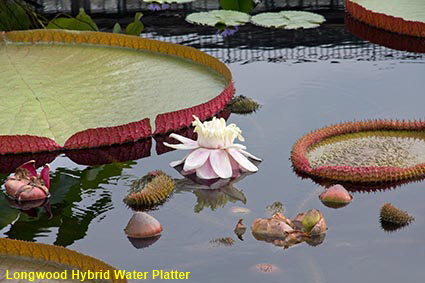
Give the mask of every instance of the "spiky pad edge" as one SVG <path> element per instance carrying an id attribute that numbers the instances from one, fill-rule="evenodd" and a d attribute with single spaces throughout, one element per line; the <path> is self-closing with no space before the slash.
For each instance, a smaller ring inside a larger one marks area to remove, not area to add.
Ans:
<path id="1" fill-rule="evenodd" d="M 40 243 L 36 243 L 6 238 L 2 238 L 0 241 L 0 254 L 25 257 L 37 260 L 47 261 L 54 263 L 62 264 L 84 271 L 90 270 L 94 272 L 98 271 L 113 271 L 115 268 L 97 259 L 63 247 Z M 115 278 L 114 273 L 112 272 L 111 281 L 114 283 L 126 283 L 127 279 L 121 279 Z"/>
<path id="2" fill-rule="evenodd" d="M 340 166 L 323 166 L 312 168 L 306 156 L 308 149 L 313 145 L 328 138 L 345 134 L 367 131 L 392 130 L 400 130 L 421 131 L 425 130 L 425 121 L 407 121 L 385 120 L 367 120 L 369 121 L 351 122 L 337 124 L 314 131 L 302 137 L 295 143 L 291 153 L 291 159 L 294 170 L 310 176 L 339 181 L 367 183 L 382 182 L 391 182 L 418 178 L 425 176 L 425 164 L 418 164 L 414 166 L 404 168 L 396 167 L 362 166 L 364 167 Z"/>
<path id="3" fill-rule="evenodd" d="M 417 21 L 411 21 L 405 20 L 401 18 L 381 13 L 371 11 L 360 5 L 349 0 L 345 0 L 345 8 L 348 13 L 355 18 L 370 25 L 390 31 L 402 34 L 420 37 L 425 37 L 425 23 Z M 382 5 L 385 5 L 384 1 Z"/>
<path id="4" fill-rule="evenodd" d="M 349 32 L 362 39 L 393 49 L 405 51 L 421 53 L 425 53 L 425 38 L 416 37 L 408 35 L 403 35 L 391 32 L 377 28 L 359 21 L 347 13 L 345 15 L 345 25 Z"/>
<path id="5" fill-rule="evenodd" d="M 32 30 L 30 31 L 16 31 L 0 34 L 0 41 L 23 42 L 29 42 L 34 43 L 41 42 L 78 44 L 85 43 L 130 48 L 138 50 L 146 50 L 181 57 L 206 66 L 220 73 L 227 80 L 227 86 L 219 95 L 207 102 L 189 108 L 157 115 L 155 123 L 156 127 L 154 134 L 162 134 L 180 129 L 191 125 L 193 119 L 192 114 L 203 120 L 219 112 L 233 96 L 234 90 L 231 73 L 227 66 L 216 58 L 194 48 L 171 43 L 167 43 L 155 40 L 125 35 L 99 32 L 52 30 Z M 0 144 L 0 154 L 21 153 L 45 151 L 55 151 L 69 149 L 89 148 L 122 143 L 133 141 L 152 136 L 152 131 L 148 118 L 118 126 L 84 130 L 75 134 L 68 139 L 62 147 L 50 138 L 31 136 L 31 143 L 27 143 L 27 139 L 21 140 L 21 136 L 8 136 L 7 142 Z"/>

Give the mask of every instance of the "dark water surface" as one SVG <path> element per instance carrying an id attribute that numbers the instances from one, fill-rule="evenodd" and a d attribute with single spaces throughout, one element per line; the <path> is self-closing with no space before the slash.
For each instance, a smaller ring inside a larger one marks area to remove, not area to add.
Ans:
<path id="1" fill-rule="evenodd" d="M 176 38 L 166 34 L 146 34 L 151 37 L 180 42 L 202 48 L 226 61 L 234 76 L 236 93 L 257 99 L 263 106 L 257 113 L 245 116 L 232 114 L 227 122 L 235 123 L 242 129 L 248 151 L 264 159 L 258 173 L 248 176 L 235 185 L 246 198 L 246 204 L 227 193 L 227 199 L 234 200 L 225 203 L 226 192 L 176 192 L 168 202 L 151 214 L 161 222 L 164 228 L 163 234 L 155 244 L 143 249 L 135 249 L 122 231 L 133 213 L 122 202 L 132 181 L 152 170 L 160 169 L 177 179 L 182 177 L 167 164 L 183 157 L 186 152 L 176 151 L 156 155 L 154 140 L 150 157 L 122 163 L 89 167 L 78 165 L 62 155 L 51 163 L 54 176 L 61 179 L 52 198 L 53 219 L 49 220 L 45 212 L 40 210 L 35 218 L 22 213 L 13 225 L 6 225 L 18 217 L 17 213 L 4 212 L 2 233 L 4 237 L 59 244 L 105 261 L 117 268 L 131 271 L 174 270 L 191 271 L 188 282 L 310 282 L 314 283 L 365 282 L 422 282 L 425 275 L 423 267 L 425 259 L 425 187 L 423 182 L 410 183 L 394 189 L 369 193 L 354 193 L 352 203 L 340 210 L 324 207 L 318 199 L 321 188 L 310 180 L 298 178 L 292 171 L 289 159 L 291 148 L 298 138 L 315 129 L 338 122 L 378 118 L 407 119 L 424 119 L 424 89 L 425 55 L 392 50 L 356 39 L 347 32 L 342 25 L 324 26 L 314 32 L 278 33 L 264 29 L 242 32 L 233 39 L 217 41 L 217 36 L 190 34 Z M 285 207 L 285 213 L 289 218 L 310 208 L 317 208 L 323 212 L 329 228 L 324 243 L 315 247 L 302 243 L 286 250 L 254 239 L 249 228 L 255 218 L 268 216 L 264 208 L 275 201 L 281 201 Z M 384 202 L 390 202 L 413 215 L 416 219 L 410 226 L 392 233 L 382 231 L 379 221 L 379 209 Z M 240 217 L 248 227 L 242 242 L 234 235 L 233 230 Z M 259 273 L 254 266 L 260 263 L 272 264 L 279 268 L 277 272 Z M 209 241 L 222 237 L 232 237 L 236 242 L 231 246 L 218 246 Z M 236 206 L 248 208 L 249 214 L 234 214 L 231 209 Z M 157 279 L 146 282 L 163 282 Z"/>

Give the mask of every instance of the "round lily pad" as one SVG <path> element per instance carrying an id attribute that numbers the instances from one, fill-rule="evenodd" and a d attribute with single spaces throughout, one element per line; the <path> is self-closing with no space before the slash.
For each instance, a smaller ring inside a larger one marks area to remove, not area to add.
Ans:
<path id="1" fill-rule="evenodd" d="M 373 183 L 403 181 L 425 177 L 425 135 L 423 131 L 425 121 L 405 121 L 375 120 L 363 122 L 352 122 L 334 125 L 317 130 L 300 138 L 293 147 L 291 158 L 295 171 L 314 178 L 355 183 Z"/>
<path id="2" fill-rule="evenodd" d="M 249 21 L 250 17 L 248 14 L 241 12 L 229 10 L 214 10 L 207 12 L 201 12 L 189 14 L 186 18 L 186 21 L 193 24 L 213 26 L 214 28 L 217 24 L 221 24 L 227 26 L 238 26 L 243 25 Z"/>
<path id="3" fill-rule="evenodd" d="M 283 11 L 279 12 L 268 12 L 259 14 L 252 17 L 251 21 L 253 24 L 265 27 L 272 28 L 297 29 L 302 28 L 305 28 L 303 29 L 319 27 L 318 26 L 325 21 L 325 18 L 321 15 L 309 12 L 299 11 Z"/>
<path id="4" fill-rule="evenodd" d="M 370 25 L 397 33 L 423 37 L 425 37 L 425 4 L 423 0 L 388 0 L 384 2 L 379 0 L 346 0 L 346 8 L 347 12 L 357 19 Z"/>
<path id="5" fill-rule="evenodd" d="M 155 133 L 160 134 L 190 125 L 193 119 L 191 115 L 199 115 L 204 119 L 221 110 L 234 92 L 230 73 L 226 66 L 214 58 L 193 48 L 125 35 L 103 33 L 49 30 L 36 30 L 32 31 L 7 33 L 0 37 L 0 96 L 3 102 L 0 108 L 2 123 L 0 123 L 0 154 L 59 150 L 65 148 L 83 148 L 122 143 L 137 140 L 152 135 L 150 120 L 155 120 Z"/>

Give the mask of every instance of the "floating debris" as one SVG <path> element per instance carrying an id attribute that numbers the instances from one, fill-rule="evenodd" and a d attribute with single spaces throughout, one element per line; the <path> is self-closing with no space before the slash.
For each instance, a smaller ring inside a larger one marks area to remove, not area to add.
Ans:
<path id="1" fill-rule="evenodd" d="M 133 238 L 146 238 L 155 237 L 161 234 L 162 230 L 163 230 L 162 226 L 158 220 L 148 214 L 144 212 L 137 211 L 132 216 L 124 230 L 127 236 Z"/>
<path id="2" fill-rule="evenodd" d="M 233 245 L 235 241 L 230 237 L 221 237 L 223 238 L 218 238 L 210 241 L 210 243 L 214 244 L 216 246 L 231 246 Z"/>
<path id="3" fill-rule="evenodd" d="M 333 208 L 339 208 L 343 207 L 347 205 L 352 201 L 352 197 L 348 192 L 342 185 L 338 184 L 337 184 L 330 187 L 326 188 L 324 192 L 322 192 L 319 196 L 319 198 L 325 206 Z"/>
<path id="4" fill-rule="evenodd" d="M 234 232 L 241 241 L 243 241 L 243 237 L 242 237 L 243 235 L 246 231 L 246 226 L 242 223 L 243 219 L 239 219 L 238 223 L 237 223 L 235 228 L 234 231 Z"/>
<path id="5" fill-rule="evenodd" d="M 239 96 L 234 96 L 228 103 L 226 107 L 233 113 L 238 114 L 249 114 L 257 111 L 261 106 L 260 104 L 251 98 L 246 97 L 246 96 L 241 95 Z"/>
<path id="6" fill-rule="evenodd" d="M 251 210 L 247 208 L 235 206 L 234 206 L 231 208 L 231 212 L 237 214 L 247 214 L 251 212 Z"/>
<path id="7" fill-rule="evenodd" d="M 150 172 L 146 175 L 139 179 L 133 182 L 131 186 L 130 193 L 123 199 L 124 203 L 134 210 L 148 210 L 153 208 L 165 202 L 168 197 L 170 196 L 174 189 L 175 185 L 173 179 L 169 176 L 163 172 L 158 170 Z"/>
<path id="8" fill-rule="evenodd" d="M 261 263 L 259 264 L 255 264 L 257 265 L 253 266 L 252 270 L 263 273 L 274 273 L 281 272 L 281 269 L 277 266 L 273 264 L 265 263 Z"/>
<path id="9" fill-rule="evenodd" d="M 270 205 L 269 204 L 266 208 L 266 211 L 271 215 L 273 215 L 277 213 L 283 213 L 284 211 L 284 207 L 282 203 L 278 201 L 275 201 L 275 202 Z"/>
<path id="10" fill-rule="evenodd" d="M 277 212 L 270 218 L 259 218 L 254 221 L 251 227 L 252 233 L 256 239 L 272 243 L 277 246 L 283 247 L 285 249 L 305 241 L 306 242 L 311 245 L 317 245 L 323 242 L 324 236 L 321 235 L 326 233 L 327 228 L 325 220 L 321 212 L 315 209 L 311 209 L 305 213 L 300 213 L 292 220 L 287 218 L 281 213 Z"/>
<path id="11" fill-rule="evenodd" d="M 385 204 L 381 207 L 380 214 L 380 220 L 382 228 L 387 231 L 394 231 L 398 229 L 408 225 L 413 221 L 414 221 L 414 217 L 410 216 L 407 212 L 401 210 L 389 203 L 383 203 Z"/>

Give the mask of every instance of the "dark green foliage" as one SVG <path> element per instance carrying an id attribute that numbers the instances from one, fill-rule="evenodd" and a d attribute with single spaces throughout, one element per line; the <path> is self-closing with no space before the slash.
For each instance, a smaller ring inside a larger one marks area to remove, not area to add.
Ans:
<path id="1" fill-rule="evenodd" d="M 134 21 L 127 26 L 126 29 L 126 34 L 131 35 L 139 36 L 142 31 L 143 31 L 144 27 L 144 26 L 140 21 L 140 19 L 143 15 L 143 13 L 139 12 L 135 14 Z"/>
<path id="2" fill-rule="evenodd" d="M 49 29 L 59 29 L 78 30 L 82 30 L 97 31 L 99 30 L 96 24 L 91 18 L 88 14 L 85 13 L 84 9 L 80 9 L 80 11 L 78 15 L 74 18 L 69 16 L 67 17 L 62 17 L 56 18 L 49 22 L 49 23 L 46 28 Z"/>
<path id="3" fill-rule="evenodd" d="M 31 20 L 26 10 L 23 5 L 18 2 L 11 0 L 10 1 L 4 0 L 0 0 L 0 31 L 23 30 L 29 29 L 31 25 Z"/>
<path id="4" fill-rule="evenodd" d="M 239 11 L 241 12 L 248 13 L 248 14 L 252 11 L 253 7 L 253 0 L 220 0 L 220 5 L 222 9 L 229 10 Z"/>

